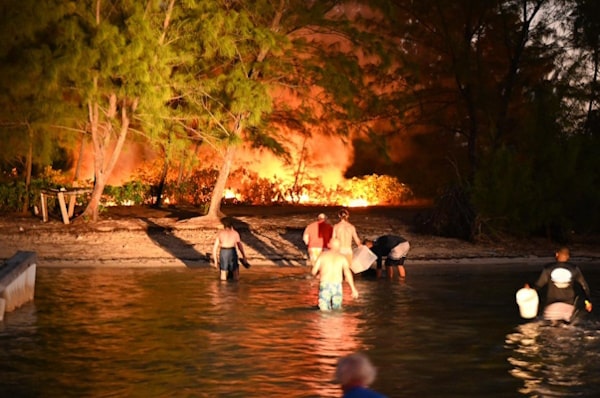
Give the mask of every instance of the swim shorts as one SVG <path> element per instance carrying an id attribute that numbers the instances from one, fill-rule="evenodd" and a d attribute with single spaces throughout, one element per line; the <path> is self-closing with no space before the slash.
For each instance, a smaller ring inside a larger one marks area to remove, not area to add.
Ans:
<path id="1" fill-rule="evenodd" d="M 398 260 L 402 258 L 406 257 L 410 249 L 410 245 L 408 241 L 406 241 L 397 245 L 392 249 L 388 255 L 388 258 L 391 258 L 395 260 Z"/>
<path id="2" fill-rule="evenodd" d="M 341 283 L 336 283 L 325 282 L 321 283 L 320 282 L 319 291 L 318 305 L 321 311 L 326 311 L 334 309 L 340 309 L 342 306 L 343 296 Z"/>
<path id="3" fill-rule="evenodd" d="M 237 252 L 235 248 L 221 248 L 219 257 L 220 261 L 220 270 L 225 271 L 234 271 L 239 269 L 238 257 Z"/>

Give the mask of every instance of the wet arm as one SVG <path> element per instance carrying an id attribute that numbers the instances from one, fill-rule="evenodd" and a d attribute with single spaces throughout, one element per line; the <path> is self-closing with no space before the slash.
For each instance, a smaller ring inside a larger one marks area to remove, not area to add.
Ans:
<path id="1" fill-rule="evenodd" d="M 547 270 L 543 270 L 542 272 L 535 283 L 531 287 L 537 290 L 541 289 L 542 288 L 548 283 L 549 279 L 549 273 Z"/>
<path id="2" fill-rule="evenodd" d="M 583 290 L 585 295 L 584 304 L 585 308 L 587 312 L 591 312 L 593 308 L 593 306 L 591 300 L 591 293 L 588 285 L 586 281 L 581 272 L 582 271 L 578 271 L 576 279 L 578 283 L 579 283 Z"/>
<path id="3" fill-rule="evenodd" d="M 218 251 L 220 246 L 220 242 L 218 237 L 217 237 L 213 246 L 213 252 L 212 250 L 213 259 L 215 266 L 218 264 L 218 257 L 217 259 Z"/>
<path id="4" fill-rule="evenodd" d="M 308 227 L 304 230 L 303 235 L 303 240 L 306 245 L 308 245 L 309 241 Z"/>
<path id="5" fill-rule="evenodd" d="M 354 227 L 353 236 L 354 240 L 358 248 L 359 247 L 363 244 L 359 238 L 355 228 Z"/>
<path id="6" fill-rule="evenodd" d="M 579 268 L 576 277 L 576 281 L 579 283 L 583 290 L 585 295 L 585 299 L 588 301 L 591 301 L 591 293 L 588 285 Z"/>
<path id="7" fill-rule="evenodd" d="M 382 269 L 383 263 L 383 258 L 382 256 L 378 254 L 377 257 L 376 264 L 377 262 L 377 269 Z"/>
<path id="8" fill-rule="evenodd" d="M 319 271 L 320 267 L 320 261 L 318 258 L 317 260 L 313 266 L 311 270 L 311 275 L 316 276 Z"/>
<path id="9" fill-rule="evenodd" d="M 242 255 L 242 258 L 245 259 L 246 259 L 246 256 L 244 247 L 241 241 L 238 241 L 236 244 L 238 249 Z"/>

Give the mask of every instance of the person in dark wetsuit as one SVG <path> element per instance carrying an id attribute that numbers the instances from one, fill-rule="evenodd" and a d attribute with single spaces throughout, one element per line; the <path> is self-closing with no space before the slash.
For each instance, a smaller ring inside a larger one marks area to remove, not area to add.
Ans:
<path id="1" fill-rule="evenodd" d="M 403 280 L 406 276 L 406 272 L 404 267 L 404 263 L 409 250 L 410 250 L 410 244 L 405 238 L 395 235 L 384 235 L 379 237 L 374 241 L 367 239 L 363 242 L 377 257 L 377 271 L 376 269 L 377 278 L 381 277 L 382 273 L 383 257 L 386 257 L 385 263 L 387 275 L 389 279 L 393 279 L 394 269 L 396 269 L 400 279 Z"/>
<path id="2" fill-rule="evenodd" d="M 555 254 L 556 262 L 545 265 L 538 279 L 533 285 L 536 290 L 540 290 L 546 287 L 546 294 L 545 307 L 543 315 L 544 319 L 554 321 L 562 321 L 569 322 L 571 321 L 576 309 L 578 297 L 583 296 L 584 302 L 584 307 L 587 312 L 592 312 L 592 306 L 589 287 L 579 267 L 569 262 L 570 256 L 570 250 L 566 247 L 562 247 Z M 529 288 L 529 283 L 524 285 Z"/>
<path id="3" fill-rule="evenodd" d="M 232 274 L 234 280 L 239 280 L 239 267 L 237 250 L 239 250 L 242 255 L 243 261 L 247 261 L 245 251 L 239 234 L 233 227 L 232 220 L 223 217 L 222 222 L 224 229 L 218 232 L 213 248 L 213 258 L 215 267 L 219 264 L 221 280 L 227 280 L 227 276 L 229 272 Z"/>

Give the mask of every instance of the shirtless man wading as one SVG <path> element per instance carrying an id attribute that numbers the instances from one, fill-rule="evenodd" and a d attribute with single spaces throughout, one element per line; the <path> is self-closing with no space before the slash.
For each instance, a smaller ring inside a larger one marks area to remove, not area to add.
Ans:
<path id="1" fill-rule="evenodd" d="M 350 265 L 352 262 L 352 257 L 353 253 L 352 248 L 352 241 L 355 242 L 357 247 L 361 247 L 362 243 L 357 234 L 355 226 L 348 221 L 349 217 L 349 212 L 345 209 L 341 209 L 338 214 L 340 220 L 333 228 L 333 238 L 339 239 L 340 245 L 340 253 L 346 256 Z"/>
<path id="2" fill-rule="evenodd" d="M 352 298 L 358 298 L 359 294 L 355 287 L 352 273 L 347 257 L 340 253 L 340 244 L 339 240 L 334 238 L 330 242 L 330 250 L 323 252 L 317 259 L 313 267 L 311 272 L 313 276 L 319 275 L 320 279 L 319 290 L 318 305 L 320 310 L 325 311 L 341 308 L 343 299 L 342 283 L 345 278 L 352 291 Z"/>
<path id="3" fill-rule="evenodd" d="M 239 278 L 239 268 L 238 257 L 236 247 L 241 252 L 243 260 L 247 259 L 242 242 L 239 234 L 233 227 L 232 221 L 225 217 L 222 221 L 224 229 L 218 232 L 213 248 L 213 258 L 215 267 L 220 266 L 220 280 L 227 280 L 227 275 L 230 270 L 233 276 L 233 279 L 237 281 Z"/>

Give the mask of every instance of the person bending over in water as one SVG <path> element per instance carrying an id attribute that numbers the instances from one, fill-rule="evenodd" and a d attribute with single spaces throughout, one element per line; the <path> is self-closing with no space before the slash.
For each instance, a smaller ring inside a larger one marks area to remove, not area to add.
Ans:
<path id="1" fill-rule="evenodd" d="M 338 214 L 340 221 L 333 226 L 333 238 L 339 239 L 340 245 L 340 252 L 347 257 L 349 263 L 351 264 L 353 255 L 352 246 L 353 240 L 358 248 L 362 244 L 357 234 L 355 226 L 348 221 L 349 217 L 349 212 L 345 209 L 341 209 Z"/>
<path id="2" fill-rule="evenodd" d="M 319 275 L 320 280 L 319 289 L 318 305 L 320 310 L 325 311 L 341 308 L 343 299 L 342 281 L 345 278 L 352 291 L 352 297 L 356 299 L 360 295 L 355 287 L 352 272 L 347 258 L 340 251 L 339 240 L 334 238 L 330 242 L 330 250 L 323 252 L 317 259 L 313 267 L 311 272 L 313 276 Z"/>
<path id="3" fill-rule="evenodd" d="M 376 370 L 366 355 L 359 353 L 355 353 L 343 357 L 338 360 L 335 376 L 337 382 L 340 383 L 343 393 L 342 398 L 386 398 L 385 396 L 368 388 L 374 382 L 376 375 Z"/>
<path id="4" fill-rule="evenodd" d="M 227 280 L 228 272 L 231 272 L 234 280 L 239 280 L 239 269 L 238 256 L 236 248 L 238 249 L 242 255 L 243 261 L 246 261 L 246 255 L 239 233 L 234 229 L 232 221 L 228 218 L 223 218 L 221 222 L 224 228 L 217 234 L 213 248 L 213 258 L 215 268 L 219 263 L 220 271 L 220 280 Z M 219 256 L 217 259 L 217 253 Z"/>
<path id="5" fill-rule="evenodd" d="M 538 279 L 534 285 L 534 289 L 539 290 L 547 286 L 546 297 L 546 304 L 543 315 L 544 319 L 552 321 L 558 321 L 571 322 L 575 312 L 579 295 L 578 291 L 584 294 L 584 307 L 587 312 L 592 312 L 592 305 L 590 297 L 590 289 L 579 267 L 569 262 L 570 256 L 570 250 L 566 247 L 562 247 L 555 254 L 556 262 L 548 264 L 544 267 Z M 527 282 L 524 287 L 530 287 Z"/>
<path id="6" fill-rule="evenodd" d="M 373 241 L 369 239 L 364 239 L 363 244 L 371 250 L 377 257 L 377 267 L 376 274 L 379 279 L 382 275 L 383 257 L 386 257 L 385 264 L 386 272 L 389 279 L 393 279 L 394 269 L 395 268 L 400 280 L 405 279 L 406 275 L 404 264 L 407 255 L 410 248 L 409 242 L 403 237 L 395 235 L 382 235 Z"/>

